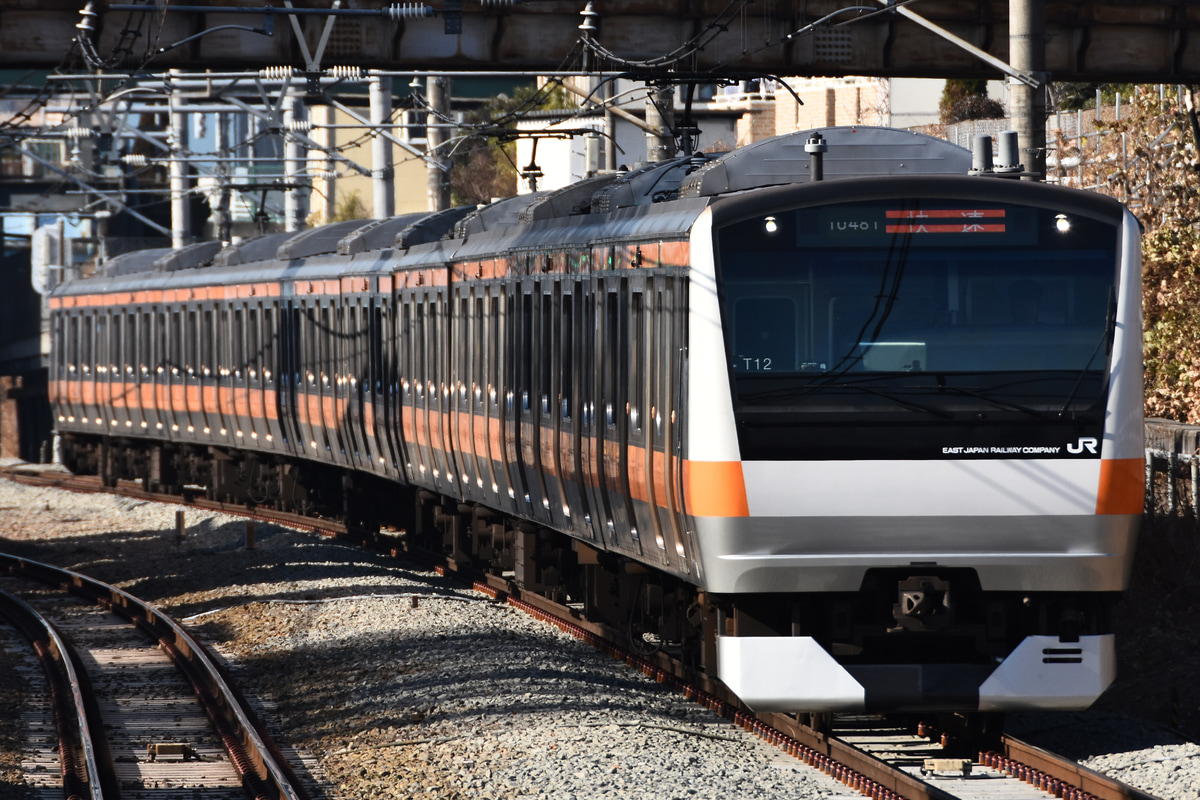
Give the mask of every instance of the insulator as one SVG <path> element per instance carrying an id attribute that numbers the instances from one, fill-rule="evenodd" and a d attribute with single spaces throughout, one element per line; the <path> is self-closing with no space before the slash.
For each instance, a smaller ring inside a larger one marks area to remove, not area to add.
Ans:
<path id="1" fill-rule="evenodd" d="M 99 15 L 95 10 L 94 3 L 89 1 L 80 13 L 82 18 L 75 26 L 75 27 L 86 35 L 94 34 L 95 26 L 95 22 Z"/>
<path id="2" fill-rule="evenodd" d="M 272 80 L 281 80 L 292 76 L 294 70 L 290 67 L 282 66 L 265 67 L 259 71 L 259 77 L 263 79 Z"/>
<path id="3" fill-rule="evenodd" d="M 329 170 L 312 170 L 308 172 L 310 178 L 324 180 L 334 180 L 340 177 L 339 173 L 337 171 Z"/>
<path id="4" fill-rule="evenodd" d="M 480 5 L 484 7 L 512 7 L 523 0 L 480 0 Z"/>
<path id="5" fill-rule="evenodd" d="M 94 129 L 80 126 L 68 127 L 64 132 L 67 137 L 73 139 L 94 138 L 100 134 Z"/>
<path id="6" fill-rule="evenodd" d="M 392 21 L 398 21 L 402 19 L 414 19 L 434 16 L 435 12 L 435 8 L 419 3 L 402 3 L 398 4 L 394 4 L 382 10 L 382 14 Z"/>
<path id="7" fill-rule="evenodd" d="M 147 157 L 143 154 L 127 154 L 121 157 L 122 162 L 128 165 L 140 167 L 142 166 L 146 166 L 148 162 Z"/>
<path id="8" fill-rule="evenodd" d="M 285 123 L 283 127 L 286 130 L 293 132 L 307 132 L 312 130 L 313 124 L 310 120 L 293 119 Z"/>
<path id="9" fill-rule="evenodd" d="M 338 79 L 358 79 L 364 77 L 365 70 L 359 67 L 349 66 L 334 66 L 325 70 L 326 76 Z"/>

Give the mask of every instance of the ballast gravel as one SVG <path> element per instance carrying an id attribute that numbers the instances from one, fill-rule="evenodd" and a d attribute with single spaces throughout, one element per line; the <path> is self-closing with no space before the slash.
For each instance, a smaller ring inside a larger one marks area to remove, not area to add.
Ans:
<path id="1" fill-rule="evenodd" d="M 663 800 L 750 798 L 860 798 L 859 794 L 586 644 L 453 581 L 375 552 L 258 522 L 254 550 L 245 549 L 245 521 L 220 514 L 186 509 L 186 534 L 180 543 L 175 536 L 176 507 L 24 486 L 0 479 L 0 550 L 84 572 L 156 603 L 226 658 L 242 688 L 262 703 L 278 741 L 302 754 L 316 795 L 330 800 L 387 799 L 544 798 L 548 800 L 653 797 Z M 1067 754 L 1164 799 L 1200 797 L 1200 747 L 1170 728 L 1123 713 L 1025 715 L 1014 721 L 1028 740 Z M 0 653 L 0 721 L 12 719 L 22 695 Z M 0 758 L 0 786 L 20 780 L 12 759 Z M 5 734 L 0 743 L 8 751 L 13 736 Z"/>

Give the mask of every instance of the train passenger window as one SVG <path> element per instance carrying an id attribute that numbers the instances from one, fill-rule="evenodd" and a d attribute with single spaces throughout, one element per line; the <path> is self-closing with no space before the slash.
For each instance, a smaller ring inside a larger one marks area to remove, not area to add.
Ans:
<path id="1" fill-rule="evenodd" d="M 79 342 L 80 328 L 78 316 L 72 315 L 69 319 L 68 353 L 67 357 L 69 364 L 69 370 L 73 372 L 76 371 L 79 360 Z"/>
<path id="2" fill-rule="evenodd" d="M 522 298 L 522 312 L 520 332 L 521 340 L 520 351 L 521 355 L 520 372 L 518 379 L 521 395 L 522 410 L 526 411 L 530 410 L 530 394 L 532 390 L 533 366 L 533 300 L 531 295 L 525 294 Z"/>
<path id="3" fill-rule="evenodd" d="M 465 400 L 471 388 L 468 384 L 473 373 L 472 354 L 471 344 L 473 340 L 472 320 L 470 312 L 470 299 L 465 296 L 461 298 L 459 306 L 460 310 L 458 324 L 458 340 L 460 344 L 459 365 L 457 372 L 459 379 L 458 391 L 460 400 Z"/>
<path id="4" fill-rule="evenodd" d="M 245 327 L 243 310 L 239 308 L 234 310 L 233 319 L 233 326 L 231 339 L 232 349 L 232 355 L 231 364 L 234 375 L 240 379 L 243 375 L 245 368 Z"/>
<path id="5" fill-rule="evenodd" d="M 517 327 L 516 319 L 515 300 L 511 294 L 505 297 L 505 325 L 503 331 L 505 341 L 503 350 L 504 354 L 513 354 L 516 344 L 514 340 Z M 505 359 L 504 379 L 505 377 L 505 413 L 512 412 L 514 406 L 516 386 L 516 372 L 519 359 L 515 357 Z"/>
<path id="6" fill-rule="evenodd" d="M 152 337 L 152 317 L 150 313 L 142 313 L 139 334 L 139 362 L 140 370 L 143 375 L 149 375 L 153 366 Z"/>
<path id="7" fill-rule="evenodd" d="M 485 366 L 486 324 L 484 315 L 485 309 L 483 299 L 477 297 L 475 302 L 473 350 L 474 356 L 472 367 L 472 389 L 475 401 L 478 402 L 482 396 L 485 378 Z"/>
<path id="8" fill-rule="evenodd" d="M 96 360 L 96 371 L 99 375 L 109 372 L 105 363 L 108 352 L 108 316 L 107 312 L 97 312 Z"/>
<path id="9" fill-rule="evenodd" d="M 95 327 L 92 314 L 86 313 L 83 317 L 82 330 L 83 334 L 82 341 L 81 368 L 84 373 L 90 373 L 92 366 L 92 359 L 95 331 Z"/>
<path id="10" fill-rule="evenodd" d="M 560 373 L 561 415 L 564 420 L 571 419 L 571 403 L 573 386 L 575 337 L 574 332 L 574 303 L 576 295 L 572 294 L 564 294 L 562 302 L 562 322 L 561 326 L 562 338 L 560 360 Z"/>
<path id="11" fill-rule="evenodd" d="M 181 311 L 171 311 L 170 316 L 170 345 L 171 349 L 170 368 L 171 374 L 178 375 L 183 363 L 183 341 Z"/>
<path id="12" fill-rule="evenodd" d="M 548 415 L 551 411 L 550 396 L 553 390 L 554 334 L 556 328 L 553 324 L 553 297 L 548 294 L 543 294 L 542 299 L 541 328 L 539 361 L 540 371 L 539 392 L 541 399 L 541 414 Z"/>
<path id="13" fill-rule="evenodd" d="M 231 329 L 230 316 L 227 309 L 220 309 L 219 314 L 219 329 L 221 334 L 216 343 L 217 371 L 220 377 L 229 377 L 232 373 L 230 362 L 230 348 L 228 343 L 231 338 Z"/>
<path id="14" fill-rule="evenodd" d="M 155 352 L 154 361 L 156 374 L 162 374 L 170 368 L 169 353 L 167 346 L 167 315 L 165 311 L 159 311 L 154 314 L 155 323 Z"/>
<path id="15" fill-rule="evenodd" d="M 203 312 L 203 328 L 200 341 L 200 354 L 202 371 L 205 376 L 209 376 L 213 374 L 216 368 L 214 350 L 214 315 L 210 309 Z"/>
<path id="16" fill-rule="evenodd" d="M 328 385 L 334 373 L 334 356 L 332 348 L 334 340 L 332 335 L 331 310 L 327 305 L 320 309 L 320 324 L 317 332 L 321 358 L 320 362 L 321 380 L 322 385 Z"/>
<path id="17" fill-rule="evenodd" d="M 125 356 L 124 361 L 126 374 L 134 374 L 138 360 L 137 355 L 137 318 L 134 313 L 130 313 L 125 316 Z"/>
<path id="18" fill-rule="evenodd" d="M 621 348 L 619 298 L 616 292 L 606 293 L 604 325 L 604 345 L 602 378 L 603 408 L 605 424 L 611 428 L 617 425 L 618 413 L 616 391 L 621 384 L 619 372 L 619 355 L 623 352 Z"/>
<path id="19" fill-rule="evenodd" d="M 633 356 L 630 363 L 630 390 L 629 409 L 630 423 L 635 430 L 641 430 L 642 423 L 640 410 L 643 404 L 646 349 L 644 314 L 644 293 L 634 292 L 631 298 L 631 311 L 630 330 L 633 340 Z"/>
<path id="20" fill-rule="evenodd" d="M 273 370 L 275 362 L 275 347 L 276 333 L 274 325 L 274 310 L 268 307 L 262 310 L 262 352 L 260 366 L 263 380 L 269 383 L 273 381 Z"/>
<path id="21" fill-rule="evenodd" d="M 411 361 L 411 368 L 416 394 L 420 398 L 424 393 L 424 383 L 426 379 L 425 361 L 427 329 L 425 315 L 426 310 L 424 303 L 420 301 L 415 301 L 415 323 L 416 327 L 414 341 L 415 346 Z"/>
<path id="22" fill-rule="evenodd" d="M 501 333 L 499 297 L 492 297 L 488 317 L 488 368 L 490 400 L 492 407 L 498 407 L 499 401 L 499 358 L 500 348 L 499 341 Z"/>
<path id="23" fill-rule="evenodd" d="M 122 345 L 122 332 L 124 317 L 122 313 L 118 312 L 112 316 L 110 327 L 109 354 L 111 371 L 117 375 L 123 374 L 122 363 L 123 352 Z"/>
<path id="24" fill-rule="evenodd" d="M 257 308 L 251 308 L 248 313 L 248 325 L 247 332 L 248 336 L 247 359 L 248 378 L 257 378 L 259 370 L 260 344 L 259 314 Z"/>
<path id="25" fill-rule="evenodd" d="M 187 313 L 185 340 L 184 368 L 189 376 L 195 376 L 197 366 L 198 326 L 198 315 L 196 311 L 190 309 Z"/>

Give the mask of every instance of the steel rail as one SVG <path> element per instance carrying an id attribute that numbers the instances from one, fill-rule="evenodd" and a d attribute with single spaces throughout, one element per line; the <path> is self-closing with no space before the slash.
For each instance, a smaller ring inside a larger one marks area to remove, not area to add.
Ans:
<path id="1" fill-rule="evenodd" d="M 88 710 L 70 648 L 45 617 L 18 597 L 0 589 L 0 613 L 29 640 L 43 665 L 52 698 L 52 707 L 59 744 L 60 764 L 63 781 L 63 796 L 69 800 L 103 800 L 106 780 L 93 738 Z"/>
<path id="2" fill-rule="evenodd" d="M 1078 787 L 1100 800 L 1159 800 L 1155 796 L 1117 780 L 1005 734 L 1002 738 L 1003 753 L 1005 757 L 1021 763 L 1057 779 Z"/>
<path id="3" fill-rule="evenodd" d="M 126 617 L 154 637 L 191 682 L 243 781 L 243 786 L 258 800 L 303 800 L 303 795 L 294 788 L 290 770 L 274 756 L 251 716 L 207 652 L 183 627 L 153 606 L 118 588 L 72 571 L 13 555 L 0 553 L 0 569 L 62 588 L 106 607 Z"/>

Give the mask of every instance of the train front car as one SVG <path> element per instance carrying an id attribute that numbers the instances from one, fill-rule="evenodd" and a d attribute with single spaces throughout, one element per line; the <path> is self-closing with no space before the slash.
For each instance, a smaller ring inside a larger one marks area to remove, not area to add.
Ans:
<path id="1" fill-rule="evenodd" d="M 1122 205 L 1096 195 L 1027 182 L 975 177 L 850 180 L 778 188 L 716 200 L 693 234 L 692 253 L 712 252 L 714 263 L 694 262 L 690 359 L 690 480 L 705 587 L 723 613 L 718 625 L 719 678 L 756 710 L 990 710 L 1087 707 L 1116 673 L 1111 606 L 1127 584 L 1143 499 L 1139 228 Z"/>

